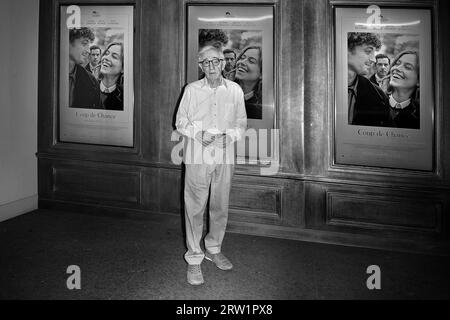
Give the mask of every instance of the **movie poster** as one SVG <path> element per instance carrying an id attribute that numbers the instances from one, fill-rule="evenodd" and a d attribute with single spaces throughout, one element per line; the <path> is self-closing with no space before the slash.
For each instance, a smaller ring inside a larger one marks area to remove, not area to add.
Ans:
<path id="1" fill-rule="evenodd" d="M 59 136 L 60 141 L 118 146 L 133 147 L 133 120 L 134 108 L 133 77 L 133 6 L 92 6 L 75 6 L 80 14 L 80 23 L 78 27 L 68 27 L 67 19 L 76 12 L 66 6 L 61 6 L 60 37 Z"/>
<path id="2" fill-rule="evenodd" d="M 258 152 L 258 155 L 249 155 L 249 148 L 245 149 L 243 142 L 238 143 L 237 156 L 253 163 L 274 161 L 278 156 L 273 141 L 275 135 L 271 132 L 275 127 L 274 82 L 274 44 L 273 40 L 274 16 L 272 6 L 222 6 L 190 5 L 188 9 L 187 52 L 187 82 L 198 80 L 204 76 L 198 64 L 197 57 L 199 51 L 206 46 L 215 46 L 224 52 L 226 65 L 223 73 L 224 77 L 239 84 L 243 90 L 246 108 L 248 129 L 258 137 L 258 151 L 262 150 L 261 144 L 266 152 Z"/>
<path id="3" fill-rule="evenodd" d="M 344 164 L 430 171 L 433 169 L 433 125 L 434 103 L 431 19 L 430 11 L 425 9 L 409 9 L 379 8 L 379 12 L 367 10 L 367 8 L 339 8 L 335 9 L 336 52 L 335 85 L 335 163 Z M 376 13 L 378 19 L 372 19 Z"/>

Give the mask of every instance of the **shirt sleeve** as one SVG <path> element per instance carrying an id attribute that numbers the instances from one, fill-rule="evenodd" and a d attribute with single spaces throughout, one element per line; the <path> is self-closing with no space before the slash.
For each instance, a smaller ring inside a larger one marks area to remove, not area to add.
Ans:
<path id="1" fill-rule="evenodd" d="M 183 96 L 180 102 L 179 108 L 177 112 L 176 119 L 176 127 L 178 132 L 184 136 L 194 139 L 197 132 L 195 125 L 192 121 L 193 97 L 192 92 L 192 88 L 188 85 L 185 89 Z"/>
<path id="2" fill-rule="evenodd" d="M 246 115 L 244 96 L 242 89 L 238 86 L 236 96 L 236 106 L 237 104 L 236 110 L 235 125 L 233 129 L 227 132 L 230 136 L 233 142 L 240 140 L 244 134 L 247 128 L 247 113 Z"/>

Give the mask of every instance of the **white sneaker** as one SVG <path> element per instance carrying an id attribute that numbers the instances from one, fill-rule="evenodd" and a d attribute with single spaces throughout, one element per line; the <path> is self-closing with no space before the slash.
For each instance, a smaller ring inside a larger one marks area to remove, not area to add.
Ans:
<path id="1" fill-rule="evenodd" d="M 204 281 L 200 264 L 195 264 L 197 265 L 188 265 L 187 274 L 187 280 L 189 284 L 194 285 L 200 285 L 204 283 Z"/>
<path id="2" fill-rule="evenodd" d="M 231 270 L 233 267 L 232 263 L 225 257 L 222 253 L 212 254 L 207 251 L 206 250 L 205 257 L 206 259 L 213 262 L 219 269 L 224 270 Z"/>

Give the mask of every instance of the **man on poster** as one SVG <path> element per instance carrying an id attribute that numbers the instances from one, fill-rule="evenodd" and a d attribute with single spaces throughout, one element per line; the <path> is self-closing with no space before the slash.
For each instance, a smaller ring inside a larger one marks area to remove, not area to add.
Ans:
<path id="1" fill-rule="evenodd" d="M 225 49 L 223 52 L 225 59 L 226 64 L 223 72 L 223 76 L 227 79 L 233 81 L 235 80 L 236 68 L 236 54 L 234 50 L 230 49 Z"/>
<path id="2" fill-rule="evenodd" d="M 228 37 L 224 31 L 219 29 L 200 29 L 199 32 L 199 48 L 200 50 L 205 47 L 208 46 L 212 46 L 220 50 L 222 50 L 224 46 L 228 43 L 229 40 Z"/>
<path id="3" fill-rule="evenodd" d="M 98 80 L 99 76 L 100 64 L 100 60 L 102 52 L 100 47 L 96 45 L 92 45 L 90 48 L 89 59 L 89 63 L 85 66 L 86 70 L 93 74 L 96 79 Z"/>
<path id="4" fill-rule="evenodd" d="M 69 32 L 69 107 L 74 108 L 102 109 L 101 105 L 99 84 L 93 75 L 84 68 L 85 58 L 89 53 L 89 44 L 95 39 L 93 31 L 85 26 L 79 29 L 70 29 Z"/>
<path id="5" fill-rule="evenodd" d="M 373 61 L 375 50 L 379 50 L 381 43 L 377 35 L 372 33 L 349 32 L 348 35 L 348 99 L 348 124 L 353 125 L 378 126 L 382 127 L 388 125 L 389 119 L 389 101 L 386 95 L 381 88 L 374 84 L 366 77 L 369 73 Z"/>
<path id="6" fill-rule="evenodd" d="M 228 218 L 228 207 L 231 182 L 234 171 L 234 143 L 242 137 L 246 129 L 247 121 L 243 92 L 239 85 L 224 78 L 222 74 L 225 65 L 223 51 L 213 46 L 206 46 L 200 50 L 198 57 L 199 65 L 206 76 L 200 80 L 194 81 L 186 86 L 176 117 L 176 128 L 188 140 L 183 153 L 185 166 L 185 184 L 184 189 L 186 240 L 187 250 L 184 257 L 188 264 L 187 275 L 187 282 L 193 285 L 201 285 L 204 281 L 200 265 L 204 258 L 213 262 L 220 270 L 230 270 L 233 266 L 229 260 L 222 254 L 221 249 Z M 210 188 L 209 224 L 209 231 L 204 240 L 206 252 L 204 253 L 200 244 L 202 238 L 204 214 L 207 205 Z"/>
<path id="7" fill-rule="evenodd" d="M 375 65 L 376 71 L 369 79 L 371 82 L 379 86 L 385 93 L 387 90 L 387 85 L 388 81 L 389 80 L 385 79 L 389 72 L 389 70 L 390 60 L 388 56 L 384 54 L 378 54 L 375 58 L 376 62 Z"/>

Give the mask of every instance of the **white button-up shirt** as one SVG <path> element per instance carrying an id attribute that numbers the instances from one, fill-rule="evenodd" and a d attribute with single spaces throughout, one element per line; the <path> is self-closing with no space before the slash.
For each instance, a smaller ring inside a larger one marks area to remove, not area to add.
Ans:
<path id="1" fill-rule="evenodd" d="M 221 84 L 216 88 L 210 88 L 206 78 L 187 84 L 176 117 L 176 125 L 177 129 L 182 135 L 186 137 L 184 147 L 183 157 L 186 164 L 212 164 L 210 159 L 214 159 L 214 163 L 219 163 L 223 161 L 234 163 L 234 142 L 241 139 L 247 127 L 247 118 L 245 107 L 244 95 L 240 86 L 234 82 L 223 78 Z M 201 142 L 195 139 L 197 133 L 202 131 L 207 131 L 213 134 L 225 133 L 231 137 L 232 143 L 225 150 L 217 147 L 212 144 L 205 148 L 202 147 Z"/>

